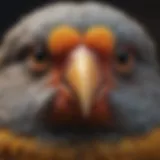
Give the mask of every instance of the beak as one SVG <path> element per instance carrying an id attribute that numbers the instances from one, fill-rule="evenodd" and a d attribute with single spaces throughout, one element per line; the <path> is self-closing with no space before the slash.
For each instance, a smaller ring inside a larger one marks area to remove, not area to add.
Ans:
<path id="1" fill-rule="evenodd" d="M 94 55 L 91 50 L 90 50 L 84 46 L 81 46 L 77 48 L 71 53 L 71 55 L 67 70 L 66 75 L 67 80 L 71 86 L 74 90 L 77 96 L 80 103 L 81 110 L 84 117 L 88 117 L 90 113 L 92 105 L 93 100 L 97 86 L 99 80 L 98 79 L 98 68 L 95 56 Z"/>

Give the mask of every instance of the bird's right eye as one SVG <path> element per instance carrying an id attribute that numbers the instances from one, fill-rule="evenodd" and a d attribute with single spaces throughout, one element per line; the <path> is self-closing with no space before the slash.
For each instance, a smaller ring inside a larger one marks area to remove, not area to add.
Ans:
<path id="1" fill-rule="evenodd" d="M 118 62 L 119 63 L 123 65 L 127 64 L 130 59 L 130 56 L 128 52 L 124 51 L 120 52 L 117 53 L 117 58 L 116 58 Z"/>
<path id="2" fill-rule="evenodd" d="M 43 49 L 36 49 L 38 50 L 34 50 L 30 55 L 28 59 L 28 61 L 29 69 L 33 72 L 37 72 L 35 73 L 39 72 L 37 73 L 43 72 L 47 70 L 49 66 L 49 60 L 48 56 Z"/>
<path id="3" fill-rule="evenodd" d="M 117 72 L 123 75 L 130 74 L 132 71 L 134 67 L 134 51 L 131 50 L 127 47 L 125 47 L 121 49 L 116 52 L 115 57 L 115 68 Z"/>

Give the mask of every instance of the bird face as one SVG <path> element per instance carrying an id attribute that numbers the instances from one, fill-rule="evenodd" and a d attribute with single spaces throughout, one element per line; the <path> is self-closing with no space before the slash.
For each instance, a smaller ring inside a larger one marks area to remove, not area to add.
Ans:
<path id="1" fill-rule="evenodd" d="M 0 50 L 1 54 L 0 89 L 0 123 L 1 127 L 0 138 L 1 139 L 0 148 L 2 151 L 2 157 L 9 158 L 5 156 L 23 159 L 28 156 L 32 159 L 77 159 L 77 155 L 81 154 L 84 159 L 122 159 L 145 159 L 150 152 L 151 158 L 158 155 L 157 148 L 159 143 L 157 139 L 153 144 L 153 140 L 159 136 L 159 130 L 150 135 L 153 130 L 157 129 L 160 121 L 159 114 L 159 98 L 160 93 L 159 88 L 159 75 L 157 71 L 157 64 L 154 43 L 144 29 L 132 19 L 120 11 L 109 6 L 105 6 L 95 3 L 86 3 L 79 5 L 71 3 L 67 4 L 59 4 L 53 5 L 40 9 L 23 20 L 6 34 Z M 149 135 L 146 139 L 146 133 Z M 129 140 L 125 138 L 129 136 Z"/>
<path id="2" fill-rule="evenodd" d="M 51 121 L 58 123 L 58 122 L 71 124 L 73 121 L 76 125 L 84 123 L 85 124 L 94 122 L 98 124 L 106 126 L 107 122 L 109 122 L 110 113 L 104 94 L 113 86 L 114 82 L 114 78 L 111 74 L 110 64 L 113 57 L 112 53 L 114 42 L 113 37 L 111 33 L 107 28 L 103 28 L 97 27 L 91 29 L 86 33 L 83 34 L 69 27 L 58 27 L 58 29 L 53 30 L 49 37 L 48 44 L 50 50 L 51 56 L 52 61 L 53 61 L 50 86 L 56 87 L 58 88 L 57 95 L 53 101 L 53 107 L 51 111 L 52 112 L 50 116 L 52 120 Z M 103 69 L 107 67 L 107 71 Z M 99 42 L 97 44 L 97 38 Z M 101 39 L 99 39 L 100 35 Z"/>

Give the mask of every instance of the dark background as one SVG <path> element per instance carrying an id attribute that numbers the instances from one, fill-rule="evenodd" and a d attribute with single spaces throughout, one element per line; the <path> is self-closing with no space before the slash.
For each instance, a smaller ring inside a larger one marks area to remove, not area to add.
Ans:
<path id="1" fill-rule="evenodd" d="M 157 46 L 159 51 L 160 47 L 160 21 L 160 1 L 158 0 L 111 0 L 106 1 L 110 3 L 111 3 L 129 12 L 130 14 L 134 16 L 144 24 L 157 42 Z M 1 0 L 0 5 L 0 21 L 1 19 L 0 28 L 0 36 L 2 36 L 8 27 L 9 27 L 13 24 L 22 16 L 33 9 L 38 6 L 40 6 L 50 1 L 48 0 Z"/>

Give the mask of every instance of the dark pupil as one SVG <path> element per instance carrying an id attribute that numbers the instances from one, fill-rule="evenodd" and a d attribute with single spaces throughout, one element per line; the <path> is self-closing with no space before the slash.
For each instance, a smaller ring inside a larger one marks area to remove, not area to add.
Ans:
<path id="1" fill-rule="evenodd" d="M 128 62 L 129 56 L 128 52 L 122 51 L 118 53 L 118 57 L 117 57 L 119 62 L 121 63 L 125 63 Z"/>
<path id="2" fill-rule="evenodd" d="M 42 51 L 38 51 L 34 53 L 36 54 L 34 55 L 36 59 L 36 60 L 41 61 L 42 61 L 46 58 L 46 54 Z"/>

